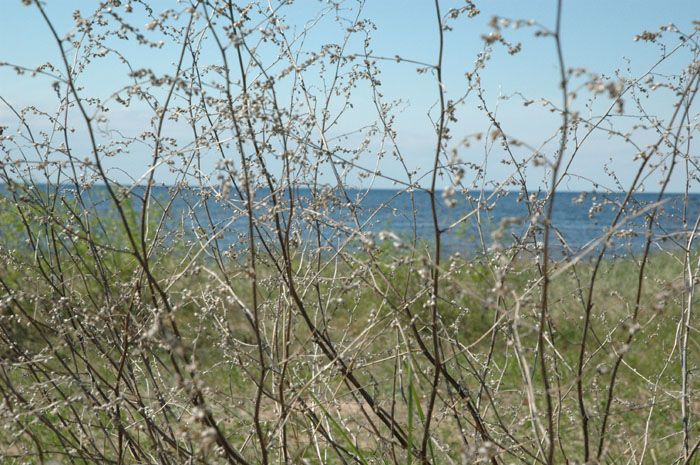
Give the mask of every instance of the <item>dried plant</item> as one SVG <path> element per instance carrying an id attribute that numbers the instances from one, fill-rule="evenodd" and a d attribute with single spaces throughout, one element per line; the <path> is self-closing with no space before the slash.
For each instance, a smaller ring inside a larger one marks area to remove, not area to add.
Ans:
<path id="1" fill-rule="evenodd" d="M 41 17 L 52 36 L 56 60 L 35 67 L 3 62 L 0 71 L 14 70 L 21 80 L 50 91 L 53 100 L 26 106 L 0 89 L 0 100 L 14 120 L 0 135 L 0 218 L 0 455 L 3 463 L 139 464 L 400 463 L 569 463 L 699 463 L 697 304 L 700 260 L 694 241 L 699 226 L 697 129 L 700 70 L 699 30 L 681 31 L 672 25 L 636 37 L 661 51 L 658 62 L 641 74 L 619 72 L 615 77 L 565 65 L 559 0 L 554 28 L 532 20 L 492 17 L 479 51 L 457 81 L 444 50 L 454 28 L 484 19 L 470 0 L 455 8 L 434 0 L 434 56 L 427 63 L 413 56 L 379 56 L 373 49 L 381 30 L 365 12 L 365 1 L 306 2 L 198 0 L 162 3 L 137 0 L 100 2 L 92 12 L 74 11 L 72 29 L 62 32 L 44 2 L 26 0 L 26 14 Z M 552 46 L 557 91 L 537 97 L 527 90 L 495 96 L 488 75 L 492 63 L 524 54 L 532 38 Z M 427 112 L 431 149 L 417 163 L 400 117 L 411 106 L 398 83 L 381 83 L 388 69 L 415 74 L 432 94 Z M 604 179 L 587 179 L 577 171 L 593 138 L 603 136 L 629 161 L 626 174 L 609 165 Z M 502 109 L 519 107 L 554 130 L 540 141 L 524 140 Z M 570 211 L 600 228 L 589 242 L 574 242 L 559 211 Z M 677 177 L 685 178 L 685 193 L 670 198 L 666 192 Z M 589 187 L 575 196 L 564 191 L 570 180 Z M 107 73 L 106 91 L 90 89 L 99 73 Z M 480 120 L 471 124 L 465 116 L 477 106 Z M 495 162 L 509 168 L 507 175 L 492 174 Z M 396 186 L 377 197 L 375 186 Z M 501 215 L 503 204 L 519 215 Z M 394 216 L 399 226 L 382 224 Z"/>

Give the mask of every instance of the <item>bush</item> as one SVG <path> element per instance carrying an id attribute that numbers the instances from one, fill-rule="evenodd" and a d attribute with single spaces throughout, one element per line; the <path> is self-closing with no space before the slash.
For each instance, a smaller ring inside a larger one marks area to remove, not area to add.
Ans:
<path id="1" fill-rule="evenodd" d="M 551 29 L 535 21 L 493 17 L 467 70 L 456 80 L 445 44 L 483 16 L 472 2 L 450 10 L 436 0 L 431 16 L 435 55 L 426 63 L 415 57 L 374 53 L 387 47 L 364 2 L 291 3 L 195 1 L 156 13 L 154 1 L 102 1 L 93 13 L 73 12 L 73 28 L 63 37 L 61 14 L 50 5 L 29 1 L 21 14 L 41 18 L 54 43 L 57 59 L 33 69 L 6 63 L 23 83 L 31 75 L 42 104 L 20 106 L 0 94 L 14 120 L 2 132 L 0 275 L 0 453 L 5 463 L 238 463 L 697 463 L 699 440 L 695 291 L 700 263 L 695 242 L 700 216 L 696 195 L 697 154 L 698 30 L 682 31 L 672 25 L 636 37 L 662 50 L 658 62 L 640 74 L 608 76 L 564 65 L 560 1 Z M 492 71 L 504 59 L 517 60 L 544 40 L 554 47 L 554 90 L 534 99 L 530 90 L 494 96 Z M 622 173 L 616 161 L 606 165 L 607 178 L 587 180 L 577 170 L 598 135 L 629 161 Z M 420 86 L 430 86 L 428 144 L 402 119 L 409 96 L 422 111 L 423 94 L 396 96 L 417 88 L 408 75 L 417 69 Z M 519 129 L 497 112 L 515 102 L 523 116 L 553 130 L 538 143 L 511 135 Z M 569 181 L 586 189 L 573 193 L 563 190 Z M 495 157 L 511 172 L 493 168 Z M 686 192 L 669 196 L 675 185 Z"/>

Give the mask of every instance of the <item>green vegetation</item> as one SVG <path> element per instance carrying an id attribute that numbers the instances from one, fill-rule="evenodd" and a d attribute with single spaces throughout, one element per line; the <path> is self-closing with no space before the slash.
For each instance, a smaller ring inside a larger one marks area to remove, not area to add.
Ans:
<path id="1" fill-rule="evenodd" d="M 221 272 L 212 259 L 198 258 L 180 273 L 188 254 L 181 246 L 153 252 L 154 278 L 166 290 L 172 314 L 163 314 L 150 303 L 159 298 L 125 244 L 125 230 L 116 222 L 99 227 L 104 241 L 93 235 L 94 256 L 80 238 L 75 243 L 77 252 L 40 257 L 15 251 L 2 253 L 9 270 L 2 277 L 7 296 L 17 300 L 3 306 L 3 367 L 0 385 L 27 402 L 6 403 L 2 415 L 15 426 L 0 435 L 0 447 L 10 462 L 39 463 L 74 437 L 88 439 L 95 453 L 116 457 L 118 441 L 129 437 L 143 450 L 160 446 L 151 428 L 172 428 L 173 440 L 182 442 L 179 461 L 192 452 L 203 461 L 217 457 L 212 430 L 206 424 L 209 412 L 217 418 L 219 431 L 233 444 L 246 444 L 255 426 L 255 397 L 260 375 L 255 333 L 242 310 L 254 305 L 244 259 Z M 665 464 L 680 453 L 676 432 L 682 429 L 677 386 L 682 375 L 680 352 L 684 310 L 683 256 L 676 252 L 651 254 L 646 264 L 636 326 L 633 318 L 641 257 L 604 259 L 596 282 L 588 348 L 583 369 L 584 400 L 588 406 L 592 433 L 601 429 L 613 370 L 618 354 L 626 354 L 617 374 L 610 412 L 607 455 L 614 462 L 639 446 L 624 439 L 637 436 L 646 440 L 649 454 Z M 361 253 L 342 253 L 335 264 L 313 274 L 300 260 L 293 264 L 304 304 L 313 310 L 314 323 L 347 362 L 350 370 L 406 432 L 410 451 L 421 446 L 434 367 L 422 355 L 416 337 L 430 341 L 430 316 L 423 259 L 384 246 Z M 453 258 L 442 265 L 439 308 L 444 369 L 467 391 L 483 422 L 499 440 L 500 455 L 518 454 L 514 437 L 535 439 L 546 409 L 538 363 L 538 313 L 540 293 L 538 269 L 525 260 L 496 264 L 476 258 Z M 344 375 L 330 362 L 313 363 L 313 336 L 286 292 L 283 280 L 273 265 L 258 267 L 258 302 L 266 372 L 258 415 L 264 433 L 273 437 L 284 420 L 290 457 L 319 459 L 307 435 L 321 434 L 326 464 L 353 457 L 365 464 L 382 456 L 387 434 L 355 391 L 344 386 Z M 583 453 L 576 390 L 577 368 L 591 268 L 582 263 L 552 262 L 551 300 L 545 340 L 561 447 L 556 457 Z M 431 425 L 430 462 L 443 464 L 444 454 L 457 461 L 474 434 L 454 434 L 470 425 L 465 403 L 451 384 L 443 383 L 438 391 L 436 412 Z M 20 230 L 23 216 L 5 207 L 2 214 L 9 230 Z M 288 412 L 282 420 L 278 390 L 284 382 Z M 60 263 L 61 274 L 47 278 L 41 266 Z M 395 450 L 398 462 L 409 463 L 420 459 Z M 686 357 L 697 361 L 700 347 L 691 342 Z M 535 403 L 531 406 L 525 383 L 530 380 Z M 248 460 L 259 460 L 260 450 L 250 449 Z M 206 407 L 197 405 L 196 396 L 206 396 Z M 106 272 L 108 287 L 95 274 Z M 474 458 L 491 453 L 483 447 Z M 130 205 L 128 219 L 137 217 Z"/>

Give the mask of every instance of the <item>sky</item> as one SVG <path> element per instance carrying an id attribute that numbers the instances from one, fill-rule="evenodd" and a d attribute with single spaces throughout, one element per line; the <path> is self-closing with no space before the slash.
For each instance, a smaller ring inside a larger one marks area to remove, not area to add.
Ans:
<path id="1" fill-rule="evenodd" d="M 453 146 L 461 160 L 486 171 L 491 188 L 512 176 L 514 167 L 503 162 L 511 156 L 487 137 L 477 140 L 473 135 L 493 132 L 494 127 L 485 114 L 477 92 L 470 88 L 464 74 L 473 71 L 478 54 L 484 50 L 484 36 L 493 30 L 488 26 L 494 15 L 512 20 L 501 32 L 510 45 L 521 44 L 521 51 L 511 56 L 506 45 L 494 44 L 485 68 L 480 71 L 484 102 L 494 112 L 508 138 L 526 143 L 512 150 L 518 161 L 531 155 L 534 146 L 550 160 L 558 147 L 556 136 L 562 118 L 542 101 L 561 107 L 559 68 L 554 39 L 534 36 L 536 30 L 555 28 L 556 2 L 549 0 L 475 0 L 480 14 L 448 23 L 453 29 L 445 34 L 443 84 L 447 97 L 455 99 L 468 95 L 454 113 L 458 120 L 450 125 Z M 679 35 L 668 31 L 656 42 L 634 41 L 637 35 L 672 23 L 685 35 L 694 32 L 693 20 L 700 20 L 700 3 L 695 0 L 662 2 L 649 0 L 581 1 L 563 0 L 561 39 L 565 68 L 583 68 L 612 82 L 639 78 L 658 62 L 661 55 L 680 44 Z M 16 75 L 13 64 L 32 69 L 48 61 L 60 66 L 58 48 L 37 8 L 17 0 L 4 0 L 0 24 L 0 61 L 10 65 L 0 66 L 0 95 L 16 109 L 32 105 L 50 114 L 59 103 L 52 89 L 53 77 Z M 378 59 L 380 87 L 385 102 L 396 101 L 395 127 L 405 164 L 426 182 L 437 142 L 430 118 L 436 118 L 438 95 L 435 73 L 417 73 L 418 64 Z M 431 64 L 436 62 L 439 44 L 433 0 L 367 0 L 359 13 L 357 0 L 344 2 L 343 16 L 369 18 L 377 28 L 370 33 L 372 56 L 402 58 Z M 562 180 L 561 189 L 573 191 L 599 189 L 622 190 L 629 186 L 640 161 L 635 159 L 637 148 L 605 131 L 593 131 L 585 140 L 570 166 L 571 175 Z M 78 79 L 82 95 L 108 99 L 126 84 L 126 68 L 111 54 L 88 65 Z M 133 40 L 113 44 L 136 67 L 147 67 L 163 73 L 173 71 L 180 45 L 165 40 L 162 48 L 136 47 Z M 362 138 L 352 132 L 377 119 L 368 89 L 360 85 L 353 95 L 354 108 L 346 112 L 330 135 L 352 134 L 335 142 L 358 146 Z M 133 145 L 131 155 L 104 161 L 112 178 L 121 183 L 135 182 L 148 169 L 150 147 Z M 152 123 L 149 107 L 136 103 L 128 108 L 114 107 L 103 124 L 116 134 L 136 134 Z M 61 37 L 76 27 L 72 12 L 78 8 L 85 16 L 100 6 L 97 0 L 51 0 L 44 3 L 47 13 Z M 324 0 L 298 0 L 277 10 L 293 33 L 307 25 L 330 5 Z M 570 80 L 570 90 L 578 90 L 570 109 L 592 118 L 607 110 L 612 101 L 604 92 L 593 99 L 582 84 L 585 76 Z M 317 23 L 304 41 L 304 50 L 317 50 L 325 43 L 342 43 L 345 32 L 330 14 Z M 650 96 L 639 95 L 647 114 L 665 121 L 673 114 L 676 95 L 661 88 Z M 653 70 L 660 83 L 663 75 L 677 75 L 693 58 L 684 48 Z M 611 119 L 615 129 L 624 133 L 638 123 L 640 112 L 632 99 L 625 99 L 624 113 Z M 531 189 L 544 186 L 548 179 L 546 165 L 527 167 L 527 183 Z M 675 171 L 668 190 L 700 192 L 697 182 L 687 185 L 683 166 Z M 75 121 L 76 132 L 71 135 L 73 149 L 90 152 L 85 128 Z M 190 3 L 173 0 L 148 1 L 156 14 L 167 7 L 181 11 Z M 358 162 L 373 170 L 380 147 L 374 140 Z M 378 166 L 381 171 L 401 178 L 402 165 L 387 155 Z M 0 101 L 0 125 L 17 128 L 17 119 L 6 105 Z M 135 3 L 132 22 L 143 30 L 149 20 Z M 639 147 L 656 141 L 654 131 L 637 134 L 633 140 Z M 329 79 L 311 74 L 305 78 L 321 94 Z M 644 182 L 646 191 L 658 191 L 659 169 Z M 442 14 L 466 4 L 459 0 L 440 1 Z M 347 53 L 363 53 L 363 44 L 360 39 L 348 42 Z M 183 128 L 168 121 L 165 133 L 177 138 Z M 215 64 L 222 64 L 211 48 L 203 48 L 203 57 Z M 157 179 L 165 184 L 175 181 L 166 169 L 159 169 Z M 376 179 L 372 187 L 394 187 L 390 179 Z M 49 128 L 41 117 L 29 117 L 40 130 Z M 263 44 L 260 49 L 261 59 L 271 58 L 272 49 Z M 512 27 L 515 19 L 535 22 L 535 26 Z M 371 180 L 354 178 L 347 181 L 367 188 Z M 4 145 L 3 156 L 16 157 L 20 154 Z M 466 184 L 477 178 L 475 168 L 465 175 Z M 688 148 L 690 155 L 700 156 L 696 144 Z M 690 109 L 697 125 L 698 103 Z M 113 9 L 121 13 L 127 2 L 123 1 Z M 446 187 L 450 180 L 442 178 L 438 187 Z M 204 162 L 213 171 L 215 158 Z M 581 138 L 586 132 L 580 127 L 576 134 Z M 574 142 L 569 143 L 567 156 L 571 155 Z M 332 182 L 329 171 L 323 180 Z M 459 144 L 468 139 L 469 146 Z"/>

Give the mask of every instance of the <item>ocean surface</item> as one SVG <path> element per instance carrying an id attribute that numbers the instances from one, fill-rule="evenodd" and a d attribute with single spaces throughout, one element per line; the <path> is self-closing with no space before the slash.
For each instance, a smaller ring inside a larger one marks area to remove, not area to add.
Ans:
<path id="1" fill-rule="evenodd" d="M 493 245 L 493 237 L 501 230 L 501 245 L 506 246 L 516 241 L 529 242 L 543 240 L 542 222 L 534 218 L 534 224 L 538 226 L 533 237 L 526 238 L 525 234 L 533 222 L 533 212 L 517 192 L 510 192 L 506 195 L 494 196 L 491 191 L 482 194 L 470 193 L 471 201 L 462 200 L 454 207 L 448 207 L 440 196 L 438 200 L 438 215 L 440 227 L 447 228 L 470 214 L 468 219 L 444 233 L 442 239 L 445 249 L 450 252 L 473 252 Z M 659 194 L 636 194 L 617 221 L 616 233 L 608 244 L 611 252 L 640 248 L 644 246 L 649 217 L 654 206 L 658 206 L 652 231 L 652 238 L 656 244 L 678 245 L 688 239 L 683 233 L 692 230 L 700 214 L 700 195 L 690 195 L 686 202 L 683 195 L 665 195 L 659 203 Z M 586 248 L 598 248 L 602 242 L 601 238 L 609 231 L 625 197 L 625 193 L 605 194 L 558 192 L 555 198 L 551 224 L 550 243 L 554 250 L 577 252 Z M 367 197 L 363 206 L 368 213 L 381 208 L 374 228 L 381 227 L 383 221 L 387 230 L 412 233 L 414 222 L 411 212 L 415 211 L 415 229 L 419 238 L 431 239 L 434 229 L 428 194 L 416 195 L 414 210 L 408 195 L 389 191 L 373 191 Z"/>
<path id="2" fill-rule="evenodd" d="M 700 215 L 700 194 L 666 194 L 660 201 L 657 193 L 635 194 L 618 219 L 614 236 L 606 235 L 620 209 L 625 193 L 604 193 L 557 192 L 554 204 L 550 242 L 553 253 L 564 254 L 599 249 L 606 240 L 608 253 L 627 253 L 640 251 L 645 243 L 648 221 L 653 209 L 657 209 L 651 233 L 654 248 L 670 249 L 684 244 Z M 294 214 L 294 224 L 299 243 L 314 246 L 311 219 L 317 219 L 326 245 L 338 247 L 348 240 L 349 231 L 359 229 L 372 235 L 378 243 L 383 238 L 412 246 L 434 245 L 434 227 L 429 195 L 422 191 L 407 192 L 385 189 L 365 191 L 347 188 L 346 193 L 352 204 L 337 190 L 333 193 L 334 201 L 325 203 L 322 207 L 314 206 L 312 191 L 299 188 L 294 195 L 299 201 Z M 493 246 L 507 247 L 515 243 L 523 243 L 529 248 L 544 240 L 542 224 L 519 192 L 500 192 L 496 194 L 487 191 L 455 195 L 456 205 L 449 207 L 441 195 L 437 196 L 437 212 L 443 253 L 482 254 Z M 219 246 L 245 248 L 247 241 L 248 222 L 242 214 L 245 207 L 234 195 L 225 199 L 210 197 L 205 204 L 196 192 L 179 192 L 173 197 L 173 190 L 160 186 L 153 189 L 154 212 L 170 203 L 164 229 L 174 237 L 177 230 L 185 233 L 178 236 L 187 241 L 210 237 L 215 230 L 220 236 Z M 82 195 L 97 215 L 111 215 L 115 210 L 103 186 L 95 186 Z M 275 243 L 274 231 L 264 226 L 265 216 L 269 210 L 269 192 L 261 191 L 256 196 L 256 214 L 261 221 L 257 233 Z M 139 187 L 132 191 L 133 207 L 140 210 L 144 190 Z M 0 195 L 7 195 L 6 186 L 0 186 Z M 539 202 L 543 199 L 535 194 L 531 198 Z M 320 209 L 324 215 L 314 215 Z"/>

